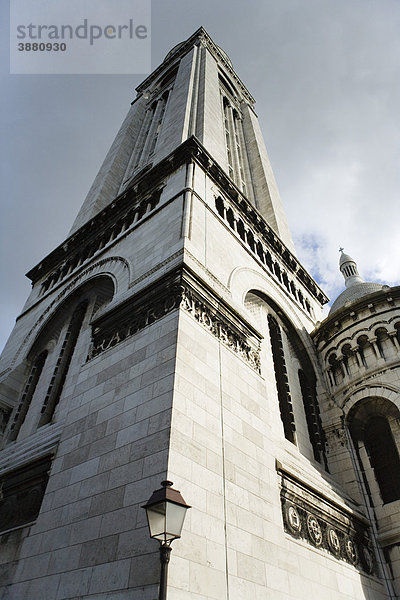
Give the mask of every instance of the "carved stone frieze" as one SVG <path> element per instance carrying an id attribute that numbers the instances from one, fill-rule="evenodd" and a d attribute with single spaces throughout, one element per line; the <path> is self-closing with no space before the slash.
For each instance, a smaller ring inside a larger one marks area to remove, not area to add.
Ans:
<path id="1" fill-rule="evenodd" d="M 105 322 L 102 321 L 94 326 L 91 346 L 88 355 L 87 360 L 91 359 L 135 334 L 179 307 L 181 302 L 183 293 L 180 286 L 175 285 L 166 287 L 165 295 L 155 294 L 153 298 L 147 299 L 143 299 L 143 303 L 138 299 L 133 299 L 131 311 L 127 311 L 125 306 L 118 307 L 110 314 Z"/>
<path id="2" fill-rule="evenodd" d="M 343 560 L 370 574 L 377 574 L 377 569 L 369 534 L 368 526 L 364 522 L 296 479 L 291 475 L 283 471 L 279 471 L 281 478 L 281 501 L 284 527 L 285 531 L 295 538 L 302 539 L 314 547 L 326 551 L 338 559 Z"/>
<path id="3" fill-rule="evenodd" d="M 347 447 L 348 442 L 345 431 L 343 425 L 340 424 L 339 426 L 330 427 L 325 429 L 325 433 L 327 442 L 327 453 L 331 454 L 336 452 L 342 448 Z"/>
<path id="4" fill-rule="evenodd" d="M 101 317 L 93 323 L 92 343 L 87 360 L 91 359 L 128 338 L 176 309 L 181 308 L 188 313 L 201 325 L 226 346 L 236 353 L 254 369 L 260 372 L 260 344 L 261 336 L 236 313 L 231 309 L 191 272 L 185 268 L 180 268 L 165 276 L 120 306 L 115 308 L 109 313 Z"/>
<path id="5" fill-rule="evenodd" d="M 238 354 L 255 370 L 260 371 L 260 348 L 258 343 L 256 346 L 250 344 L 244 335 L 228 322 L 214 309 L 207 302 L 196 295 L 195 291 L 184 285 L 181 303 L 182 308 L 188 312 L 200 323 L 225 345 Z"/>

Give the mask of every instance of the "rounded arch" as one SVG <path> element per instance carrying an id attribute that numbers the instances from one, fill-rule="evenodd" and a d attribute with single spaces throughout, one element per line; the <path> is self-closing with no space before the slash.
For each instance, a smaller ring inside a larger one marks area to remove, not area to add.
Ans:
<path id="1" fill-rule="evenodd" d="M 43 321 L 33 340 L 27 353 L 27 358 L 35 354 L 36 349 L 42 345 L 44 336 L 49 341 L 52 339 L 57 339 L 64 323 L 68 316 L 80 302 L 90 297 L 93 301 L 91 308 L 92 315 L 96 312 L 103 306 L 113 299 L 115 292 L 115 279 L 108 274 L 103 273 L 91 277 L 74 289 L 54 307 L 50 314 L 44 313 L 46 317 Z"/>
<path id="2" fill-rule="evenodd" d="M 378 506 L 382 503 L 387 504 L 400 499 L 400 467 L 399 444 L 400 426 L 399 428 L 400 412 L 399 407 L 389 399 L 377 396 L 367 396 L 357 401 L 351 408 L 347 416 L 347 423 L 355 449 L 357 458 L 364 476 L 364 483 L 374 506 Z"/>
<path id="3" fill-rule="evenodd" d="M 316 389 L 317 381 L 316 372 L 306 346 L 298 330 L 285 312 L 275 300 L 265 293 L 257 289 L 249 289 L 245 295 L 244 302 L 250 313 L 259 309 L 259 325 L 269 339 L 272 363 L 275 375 L 276 389 L 281 419 L 285 438 L 298 446 L 301 452 L 308 456 L 313 456 L 316 461 L 322 463 L 327 467 L 325 452 L 325 437 L 321 421 Z M 265 306 L 264 318 L 265 325 L 262 321 L 262 310 Z M 308 436 L 303 434 L 308 430 Z"/>
<path id="4" fill-rule="evenodd" d="M 85 282 L 66 297 L 60 304 L 43 322 L 25 357 L 27 376 L 22 383 L 19 399 L 7 432 L 7 441 L 12 442 L 33 432 L 36 428 L 46 425 L 56 419 L 56 409 L 62 397 L 72 361 L 87 354 L 90 340 L 87 331 L 92 315 L 113 298 L 115 288 L 113 280 L 109 275 L 100 275 Z"/>
<path id="5" fill-rule="evenodd" d="M 26 355 L 27 347 L 31 346 L 33 337 L 37 338 L 38 332 L 59 307 L 79 290 L 84 284 L 93 285 L 95 279 L 99 277 L 107 277 L 111 279 L 114 287 L 113 292 L 113 296 L 123 293 L 129 289 L 131 274 L 131 270 L 128 261 L 121 257 L 111 257 L 99 261 L 83 271 L 58 293 L 49 304 L 38 318 L 23 340 L 12 361 L 10 367 L 11 369 L 15 367 L 20 357 Z"/>
<path id="6" fill-rule="evenodd" d="M 247 267 L 238 267 L 233 269 L 228 279 L 227 286 L 232 295 L 232 299 L 242 306 L 245 305 L 246 296 L 250 291 L 254 290 L 264 295 L 276 304 L 284 314 L 291 315 L 291 320 L 295 328 L 302 331 L 305 327 L 304 323 L 293 309 L 293 299 L 289 297 L 271 280 L 258 271 Z M 302 314 L 310 320 L 310 329 L 314 327 L 313 323 L 310 316 L 303 312 Z"/>
<path id="7" fill-rule="evenodd" d="M 349 415 L 358 402 L 362 401 L 368 398 L 379 398 L 388 401 L 396 407 L 400 412 L 400 388 L 396 386 L 375 382 L 377 383 L 366 385 L 361 385 L 346 396 L 343 402 L 342 407 L 345 418 L 348 422 Z"/>
<path id="8" fill-rule="evenodd" d="M 244 297 L 243 304 L 250 312 L 254 312 L 252 309 L 258 302 L 261 307 L 263 304 L 270 307 L 287 332 L 291 343 L 296 353 L 303 368 L 315 378 L 316 365 L 311 358 L 307 350 L 307 336 L 304 329 L 304 326 L 298 319 L 292 318 L 293 310 L 290 318 L 285 310 L 286 307 L 281 305 L 275 298 L 260 289 L 252 288 L 247 291 Z"/>
<path id="9" fill-rule="evenodd" d="M 353 439 L 363 439 L 368 421 L 372 417 L 383 417 L 387 419 L 391 418 L 396 419 L 400 419 L 400 410 L 392 401 L 386 398 L 377 396 L 368 396 L 358 400 L 351 408 L 347 415 L 347 422 Z"/>

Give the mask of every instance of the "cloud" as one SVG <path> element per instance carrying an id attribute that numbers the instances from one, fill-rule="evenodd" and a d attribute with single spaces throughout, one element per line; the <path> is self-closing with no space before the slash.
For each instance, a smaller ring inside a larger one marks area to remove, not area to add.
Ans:
<path id="1" fill-rule="evenodd" d="M 257 101 L 256 106 L 272 164 L 301 260 L 333 299 L 344 286 L 338 267 L 339 245 L 356 259 L 363 278 L 395 284 L 400 280 L 399 265 L 400 235 L 398 225 L 400 178 L 399 160 L 400 134 L 398 111 L 400 104 L 400 4 L 395 0 L 337 2 L 332 0 L 239 1 L 153 0 L 153 68 L 162 60 L 169 49 L 203 25 L 231 58 L 235 68 Z M 2 171 L 2 296 L 0 332 L 4 339 L 29 292 L 29 284 L 22 275 L 65 238 L 134 95 L 134 87 L 144 78 L 123 76 L 8 76 L 8 36 L 0 38 L 2 95 L 0 167 Z M 8 23 L 7 3 L 1 3 L 2 21 Z"/>

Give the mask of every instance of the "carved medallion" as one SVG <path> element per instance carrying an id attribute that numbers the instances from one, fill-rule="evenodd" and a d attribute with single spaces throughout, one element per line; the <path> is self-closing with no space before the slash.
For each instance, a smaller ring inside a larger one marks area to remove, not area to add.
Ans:
<path id="1" fill-rule="evenodd" d="M 370 532 L 365 523 L 360 521 L 351 514 L 335 506 L 304 485 L 299 483 L 292 475 L 282 470 L 278 470 L 281 476 L 281 505 L 285 531 L 295 538 L 299 539 L 319 550 L 323 550 L 329 553 L 338 560 L 345 561 L 358 569 L 370 574 L 377 574 L 377 566 L 370 539 Z"/>
<path id="2" fill-rule="evenodd" d="M 323 540 L 322 531 L 319 523 L 317 519 L 313 515 L 309 514 L 307 517 L 307 527 L 310 538 L 313 544 L 317 546 L 321 546 Z"/>
<path id="3" fill-rule="evenodd" d="M 355 544 L 352 539 L 348 538 L 345 541 L 345 548 L 348 559 L 355 565 L 358 561 L 358 553 L 357 548 Z"/>
<path id="4" fill-rule="evenodd" d="M 368 573 L 372 573 L 373 572 L 374 564 L 374 560 L 372 552 L 365 546 L 364 545 L 362 549 L 363 551 L 363 555 L 366 565 Z"/>
<path id="5" fill-rule="evenodd" d="M 286 505 L 286 516 L 287 524 L 290 529 L 294 535 L 300 534 L 301 529 L 301 521 L 299 513 L 297 509 L 294 505 Z"/>
<path id="6" fill-rule="evenodd" d="M 327 536 L 329 547 L 332 552 L 337 555 L 340 554 L 340 542 L 339 537 L 336 530 L 334 528 L 330 527 L 329 527 L 327 532 Z"/>

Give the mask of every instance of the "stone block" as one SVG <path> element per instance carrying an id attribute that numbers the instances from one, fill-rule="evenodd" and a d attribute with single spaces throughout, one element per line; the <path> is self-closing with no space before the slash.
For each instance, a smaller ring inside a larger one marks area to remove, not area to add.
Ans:
<path id="1" fill-rule="evenodd" d="M 192 562 L 190 565 L 189 585 L 192 592 L 201 594 L 206 588 L 207 592 L 207 597 L 219 600 L 226 598 L 226 577 L 224 572 L 213 569 L 208 566 L 204 566 Z"/>
<path id="2" fill-rule="evenodd" d="M 20 561 L 16 570 L 15 576 L 17 581 L 22 581 L 29 580 L 45 576 L 47 573 L 49 562 L 51 557 L 50 553 L 45 553 L 35 556 L 26 558 Z"/>
<path id="3" fill-rule="evenodd" d="M 92 577 L 89 592 L 93 594 L 97 593 L 124 589 L 128 587 L 130 567 L 130 560 L 121 560 L 105 564 L 100 565 L 93 567 Z"/>
<path id="4" fill-rule="evenodd" d="M 92 458 L 99 457 L 104 454 L 106 454 L 114 449 L 116 444 L 117 433 L 115 432 L 100 439 L 90 445 L 90 449 L 88 457 L 89 459 Z"/>
<path id="5" fill-rule="evenodd" d="M 50 560 L 48 568 L 48 573 L 49 575 L 57 573 L 67 572 L 72 570 L 76 570 L 79 566 L 79 560 L 81 549 L 80 545 L 72 546 L 52 551 Z"/>
<path id="6" fill-rule="evenodd" d="M 69 545 L 71 537 L 71 528 L 68 524 L 68 526 L 58 527 L 52 529 L 42 534 L 41 541 L 40 551 L 44 553 L 47 552 L 56 550 L 60 548 L 63 548 Z"/>
<path id="7" fill-rule="evenodd" d="M 157 584 L 159 582 L 160 572 L 160 568 L 159 553 L 157 548 L 157 551 L 147 554 L 138 556 L 134 556 L 131 560 L 131 567 L 129 579 L 129 586 L 135 588 L 143 587 L 144 586 Z"/>
<path id="8" fill-rule="evenodd" d="M 119 538 L 117 558 L 119 559 L 126 558 L 130 558 L 135 556 L 146 555 L 153 552 L 156 544 L 149 536 L 149 530 L 147 524 L 143 527 L 137 527 L 119 534 Z"/>
<path id="9" fill-rule="evenodd" d="M 102 519 L 100 531 L 100 536 L 107 536 L 126 531 L 132 529 L 136 524 L 138 508 L 136 504 L 132 506 L 127 506 L 107 513 L 102 516 Z"/>
<path id="10" fill-rule="evenodd" d="M 99 474 L 104 472 L 118 467 L 129 462 L 131 449 L 131 445 L 125 445 L 125 446 L 115 449 L 100 457 L 99 468 Z"/>
<path id="11" fill-rule="evenodd" d="M 99 536 L 102 519 L 101 515 L 89 518 L 83 521 L 78 522 L 72 525 L 71 530 L 71 536 L 70 541 L 72 545 L 95 539 Z"/>
<path id="12" fill-rule="evenodd" d="M 90 498 L 85 498 L 76 502 L 68 504 L 62 507 L 62 512 L 59 518 L 61 524 L 73 523 L 77 521 L 81 521 L 86 519 L 89 515 L 91 500 Z"/>
<path id="13" fill-rule="evenodd" d="M 102 537 L 88 541 L 82 544 L 79 562 L 79 568 L 92 566 L 104 563 L 108 563 L 114 561 L 116 558 L 116 554 L 118 543 L 118 535 L 111 535 L 113 536 Z"/>
<path id="14" fill-rule="evenodd" d="M 97 473 L 99 464 L 99 458 L 97 457 L 92 459 L 91 459 L 81 463 L 72 469 L 71 476 L 71 484 L 87 479 L 92 478 Z"/>
<path id="15" fill-rule="evenodd" d="M 78 569 L 61 574 L 57 595 L 53 597 L 57 600 L 63 600 L 81 597 L 87 595 L 92 575 L 92 568 L 88 568 L 84 569 Z"/>
<path id="16" fill-rule="evenodd" d="M 119 431 L 117 435 L 116 446 L 117 447 L 123 446 L 144 438 L 147 436 L 148 428 L 148 421 L 144 420 L 129 426 Z"/>
<path id="17" fill-rule="evenodd" d="M 114 510 L 121 508 L 123 504 L 123 500 L 125 492 L 125 486 L 121 486 L 115 488 L 96 495 L 92 498 L 88 498 L 90 505 L 89 516 L 101 515 Z"/>
<path id="18" fill-rule="evenodd" d="M 107 490 L 109 486 L 110 471 L 106 471 L 95 476 L 84 480 L 80 483 L 79 494 L 79 499 L 84 498 L 98 494 L 103 492 Z"/>

